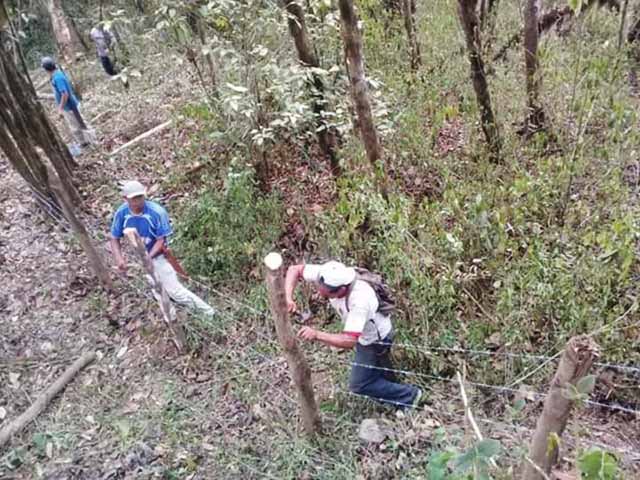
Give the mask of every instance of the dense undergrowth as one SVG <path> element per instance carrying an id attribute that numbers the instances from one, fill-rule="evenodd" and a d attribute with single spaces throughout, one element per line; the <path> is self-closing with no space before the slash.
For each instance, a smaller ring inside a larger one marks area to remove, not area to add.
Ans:
<path id="1" fill-rule="evenodd" d="M 640 362 L 637 299 L 638 187 L 640 183 L 638 100 L 629 96 L 627 52 L 616 50 L 617 17 L 605 10 L 589 10 L 564 37 L 550 32 L 542 41 L 543 100 L 553 128 L 526 141 L 515 133 L 524 118 L 525 93 L 521 48 L 512 49 L 504 62 L 487 63 L 492 97 L 504 140 L 502 162 L 491 163 L 483 142 L 455 2 L 444 0 L 418 4 L 418 28 L 424 65 L 417 77 L 410 73 L 402 21 L 384 11 L 381 0 L 357 1 L 363 22 L 365 59 L 392 190 L 387 200 L 377 191 L 359 139 L 353 130 L 348 85 L 343 69 L 338 17 L 330 2 L 305 2 L 309 26 L 321 64 L 316 73 L 325 80 L 330 125 L 340 133 L 339 154 L 344 173 L 335 180 L 318 152 L 305 70 L 298 66 L 282 13 L 269 2 L 218 2 L 207 15 L 218 39 L 209 46 L 219 65 L 217 98 L 192 72 L 172 84 L 174 70 L 186 70 L 184 26 L 169 11 L 127 25 L 125 12 L 116 17 L 142 78 L 132 80 L 131 91 L 144 97 L 162 83 L 170 90 L 148 100 L 163 105 L 174 92 L 192 102 L 174 110 L 176 144 L 171 155 L 155 145 L 128 151 L 127 166 L 153 180 L 155 191 L 177 194 L 169 204 L 177 235 L 173 244 L 195 282 L 188 285 L 220 309 L 214 320 L 193 316 L 185 323 L 191 354 L 174 358 L 171 344 L 144 319 L 158 315 L 152 300 L 132 289 L 132 305 L 112 312 L 115 318 L 126 312 L 133 318 L 119 344 L 108 347 L 108 371 L 102 365 L 49 416 L 43 416 L 0 461 L 11 475 L 21 469 L 26 478 L 70 478 L 43 474 L 40 468 L 85 468 L 89 478 L 293 478 L 334 479 L 371 478 L 478 478 L 489 469 L 488 457 L 496 455 L 501 468 L 494 478 L 514 478 L 526 454 L 529 431 L 541 405 L 526 392 L 543 390 L 553 371 L 553 363 L 526 379 L 525 401 L 467 385 L 477 418 L 500 423 L 480 425 L 486 436 L 503 440 L 477 445 L 463 417 L 457 384 L 412 378 L 425 388 L 426 410 L 403 416 L 345 393 L 349 357 L 315 344 L 304 344 L 324 422 L 324 434 L 313 443 L 298 435 L 298 411 L 287 369 L 270 323 L 261 260 L 269 250 L 283 250 L 287 261 L 339 259 L 381 272 L 395 291 L 400 310 L 395 319 L 399 343 L 554 355 L 571 335 L 598 331 L 603 361 L 630 364 Z M 436 355 L 399 347 L 394 351 L 399 368 L 453 379 L 456 369 L 466 371 L 469 381 L 506 386 L 537 366 L 526 360 L 452 354 Z M 595 473 L 590 478 L 616 478 L 615 457 L 583 450 L 594 426 L 631 424 L 631 416 L 589 417 L 578 412 L 573 430 L 563 435 L 563 467 Z M 488 58 L 520 28 L 520 13 L 515 4 L 501 4 Z M 364 446 L 355 438 L 360 420 L 369 417 L 383 418 L 395 431 L 381 446 Z M 110 148 L 154 126 L 148 114 L 133 125 L 133 114 L 113 129 Z M 300 298 L 318 327 L 339 330 L 321 301 Z M 100 321 L 109 302 L 98 294 L 87 307 Z M 625 391 L 625 405 L 638 409 L 637 382 Z M 114 82 L 103 88 L 102 95 L 124 95 Z M 106 187 L 107 203 L 116 203 L 116 188 Z M 100 188 L 115 179 L 99 171 Z"/>
<path id="2" fill-rule="evenodd" d="M 489 81 L 505 142 L 502 163 L 490 163 L 477 125 L 478 113 L 468 76 L 468 66 L 452 3 L 442 1 L 420 12 L 419 21 L 425 67 L 416 79 L 409 72 L 401 20 L 389 16 L 373 1 L 359 9 L 364 21 L 365 53 L 384 141 L 385 163 L 393 178 L 392 194 L 386 202 L 375 188 L 367 169 L 359 141 L 346 126 L 340 154 L 345 173 L 337 181 L 337 196 L 318 212 L 301 212 L 299 217 L 312 250 L 287 252 L 292 259 L 338 258 L 380 271 L 395 290 L 403 313 L 396 318 L 401 337 L 423 344 L 472 347 L 505 346 L 511 350 L 545 353 L 559 351 L 570 335 L 595 331 L 614 321 L 635 303 L 636 255 L 638 212 L 636 190 L 627 173 L 638 163 L 637 101 L 628 96 L 626 55 L 615 48 L 616 17 L 606 10 L 590 10 L 564 38 L 551 33 L 542 40 L 544 103 L 552 120 L 552 135 L 540 134 L 526 142 L 515 133 L 525 105 L 520 50 L 514 49 L 503 63 L 491 64 Z M 255 181 L 256 150 L 239 147 L 238 119 L 221 112 L 205 133 L 228 145 L 232 160 L 216 164 L 210 171 L 218 187 L 201 195 L 182 221 L 179 245 L 194 271 L 220 281 L 240 281 L 259 266 L 262 255 L 280 245 L 288 217 L 281 214 L 292 200 L 262 187 Z M 626 362 L 637 358 L 637 330 L 613 328 L 598 336 L 606 359 Z M 311 124 L 303 117 L 288 128 L 269 132 L 268 144 L 297 141 L 303 150 Z M 506 6 L 499 14 L 495 46 L 503 44 L 518 26 L 518 11 Z M 269 104 L 268 116 L 276 119 L 286 111 L 287 94 L 277 89 L 283 80 L 276 75 L 269 90 L 283 95 Z M 311 24 L 324 53 L 336 48 L 339 38 L 326 28 Z M 345 99 L 330 98 L 336 110 L 346 111 Z M 293 63 L 290 57 L 275 60 L 284 68 Z M 333 65 L 330 55 L 322 56 L 328 71 Z M 263 31 L 262 44 L 276 41 Z M 294 164 L 305 160 L 299 155 L 286 160 Z M 334 84 L 346 82 L 338 71 Z M 615 326 L 630 325 L 633 315 Z M 317 202 L 315 198 L 302 198 L 308 205 Z"/>

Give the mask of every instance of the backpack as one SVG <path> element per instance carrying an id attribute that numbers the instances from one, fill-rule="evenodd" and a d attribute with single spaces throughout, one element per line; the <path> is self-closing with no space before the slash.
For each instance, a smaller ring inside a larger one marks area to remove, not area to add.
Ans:
<path id="1" fill-rule="evenodd" d="M 361 280 L 369 284 L 374 291 L 378 300 L 379 304 L 377 312 L 387 316 L 395 312 L 396 308 L 395 300 L 393 299 L 393 295 L 390 288 L 384 281 L 381 275 L 370 271 L 364 268 L 356 267 L 355 268 L 357 274 L 356 279 Z"/>

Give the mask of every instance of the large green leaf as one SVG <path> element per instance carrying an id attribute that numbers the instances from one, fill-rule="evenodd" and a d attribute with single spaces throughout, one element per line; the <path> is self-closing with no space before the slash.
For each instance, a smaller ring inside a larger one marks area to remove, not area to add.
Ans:
<path id="1" fill-rule="evenodd" d="M 581 473 L 582 480 L 615 480 L 620 478 L 617 460 L 612 454 L 596 448 L 593 448 L 581 456 L 578 460 L 578 467 Z"/>

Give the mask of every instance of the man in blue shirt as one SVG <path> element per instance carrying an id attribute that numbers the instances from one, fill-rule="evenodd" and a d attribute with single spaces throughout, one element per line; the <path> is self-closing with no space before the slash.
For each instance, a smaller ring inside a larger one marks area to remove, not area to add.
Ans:
<path id="1" fill-rule="evenodd" d="M 60 115 L 64 117 L 71 131 L 74 140 L 82 147 L 88 147 L 92 142 L 92 134 L 80 111 L 80 103 L 77 98 L 70 82 L 66 75 L 57 66 L 51 57 L 43 57 L 41 64 L 43 69 L 49 73 L 57 107 Z"/>
<path id="2" fill-rule="evenodd" d="M 124 183 L 122 191 L 125 201 L 115 212 L 111 228 L 111 246 L 118 269 L 125 273 L 127 269 L 127 263 L 122 252 L 120 241 L 124 235 L 124 230 L 128 228 L 134 228 L 142 239 L 144 243 L 148 254 L 152 260 L 155 271 L 170 298 L 177 303 L 194 308 L 208 315 L 214 315 L 215 311 L 212 307 L 186 288 L 179 282 L 176 271 L 171 263 L 167 258 L 167 237 L 173 233 L 168 214 L 164 208 L 157 203 L 145 199 L 147 189 L 138 181 L 129 181 Z"/>

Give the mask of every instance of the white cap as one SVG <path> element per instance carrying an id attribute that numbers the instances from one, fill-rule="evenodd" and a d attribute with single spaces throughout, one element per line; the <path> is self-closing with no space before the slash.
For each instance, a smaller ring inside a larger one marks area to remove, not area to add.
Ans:
<path id="1" fill-rule="evenodd" d="M 334 261 L 330 261 L 320 266 L 319 274 L 321 282 L 330 287 L 334 288 L 350 284 L 356 279 L 356 272 L 354 268 L 347 267 L 340 262 Z"/>
<path id="2" fill-rule="evenodd" d="M 136 181 L 127 181 L 122 183 L 121 191 L 123 196 L 129 199 L 142 195 L 146 195 L 146 190 L 144 186 L 140 182 Z"/>

